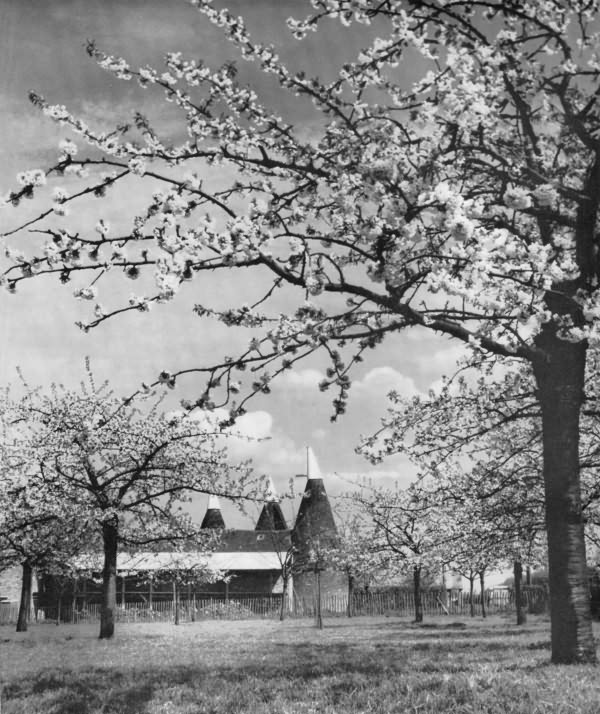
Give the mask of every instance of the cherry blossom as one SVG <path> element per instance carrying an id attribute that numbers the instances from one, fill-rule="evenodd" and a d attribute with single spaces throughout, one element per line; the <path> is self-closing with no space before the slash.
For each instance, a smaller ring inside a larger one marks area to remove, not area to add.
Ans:
<path id="1" fill-rule="evenodd" d="M 202 531 L 182 508 L 194 493 L 212 493 L 240 501 L 246 498 L 260 499 L 264 490 L 261 478 L 253 478 L 247 464 L 232 464 L 227 461 L 218 424 L 185 414 L 176 419 L 159 411 L 159 404 L 145 405 L 143 413 L 130 399 L 122 400 L 112 394 L 107 384 L 97 385 L 89 372 L 88 380 L 78 392 L 55 386 L 48 392 L 27 387 L 24 397 L 13 399 L 8 392 L 1 403 L 0 418 L 4 438 L 0 444 L 0 454 L 4 470 L 24 474 L 28 491 L 37 494 L 38 512 L 43 514 L 53 505 L 60 526 L 72 515 L 84 528 L 86 539 L 74 539 L 80 548 L 95 537 L 103 546 L 103 604 L 100 631 L 101 638 L 113 636 L 118 550 L 136 551 L 160 548 L 178 551 L 191 550 L 209 551 L 216 543 L 215 534 Z M 26 556 L 30 561 L 35 553 L 32 547 Z"/>
<path id="2" fill-rule="evenodd" d="M 5 201 L 10 207 L 40 195 L 66 172 L 87 171 L 88 177 L 33 218 L 16 216 L 4 240 L 37 230 L 25 262 L 7 260 L 2 268 L 5 288 L 14 293 L 23 280 L 53 273 L 67 283 L 73 270 L 89 272 L 100 296 L 107 269 L 119 267 L 127 279 L 153 274 L 156 290 L 144 298 L 143 306 L 175 299 L 183 284 L 200 280 L 204 271 L 256 270 L 273 278 L 249 311 L 196 304 L 195 314 L 256 331 L 252 347 L 232 360 L 185 369 L 206 375 L 206 389 L 190 404 L 228 406 L 234 419 L 251 396 L 269 387 L 252 372 L 241 398 L 227 389 L 246 367 L 274 378 L 318 350 L 331 359 L 334 419 L 345 412 L 353 366 L 390 334 L 416 325 L 461 341 L 477 354 L 521 360 L 532 366 L 542 413 L 550 563 L 553 580 L 553 662 L 593 661 L 595 656 L 586 599 L 572 595 L 585 579 L 584 523 L 579 504 L 578 435 L 587 352 L 600 342 L 598 219 L 600 174 L 599 111 L 595 87 L 600 77 L 600 37 L 595 24 L 599 3 L 579 0 L 564 5 L 528 0 L 521 3 L 315 0 L 309 17 L 289 20 L 290 33 L 298 38 L 319 30 L 324 19 L 336 18 L 341 25 L 371 26 L 361 52 L 325 81 L 288 68 L 274 47 L 254 40 L 242 18 L 205 0 L 190 3 L 231 40 L 232 54 L 256 65 L 284 90 L 309 103 L 322 115 L 311 137 L 263 105 L 256 91 L 238 82 L 234 63 L 215 68 L 175 51 L 166 56 L 164 68 L 138 67 L 89 43 L 87 52 L 109 76 L 139 85 L 180 109 L 185 131 L 164 137 L 137 111 L 131 124 L 107 131 L 32 92 L 32 103 L 77 140 L 78 154 L 62 152 L 51 167 L 23 172 Z M 65 217 L 92 196 L 100 199 L 133 179 L 148 187 L 146 209 L 121 218 L 118 230 L 96 236 L 91 228 L 66 236 L 57 231 L 52 213 Z M 141 304 L 135 301 L 122 306 L 94 308 L 82 327 L 85 331 Z M 282 315 L 275 296 L 283 283 L 297 291 L 296 304 Z M 225 187 L 203 179 L 218 174 L 232 179 Z M 410 61 L 412 81 L 402 70 Z M 562 623 L 577 622 L 568 632 Z M 567 553 L 559 545 L 572 541 Z"/>

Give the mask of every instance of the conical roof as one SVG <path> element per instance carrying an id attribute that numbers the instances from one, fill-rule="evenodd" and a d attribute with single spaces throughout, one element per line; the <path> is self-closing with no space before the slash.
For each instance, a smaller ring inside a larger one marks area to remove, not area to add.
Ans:
<path id="1" fill-rule="evenodd" d="M 207 509 L 200 528 L 210 528 L 214 529 L 225 528 L 225 523 L 221 512 L 219 500 L 217 496 L 211 494 L 209 497 Z"/>
<path id="2" fill-rule="evenodd" d="M 287 530 L 287 525 L 280 504 L 275 501 L 270 501 L 265 503 L 262 510 L 256 525 L 255 530 Z"/>
<path id="3" fill-rule="evenodd" d="M 292 534 L 292 541 L 299 553 L 307 553 L 318 546 L 322 547 L 333 545 L 337 539 L 337 531 L 330 503 L 316 458 L 310 447 L 307 451 L 307 474 L 308 478 Z"/>
<path id="4" fill-rule="evenodd" d="M 266 498 L 266 502 L 263 507 L 255 528 L 255 530 L 287 530 L 287 525 L 280 505 L 279 500 L 272 478 L 269 478 L 269 481 Z"/>

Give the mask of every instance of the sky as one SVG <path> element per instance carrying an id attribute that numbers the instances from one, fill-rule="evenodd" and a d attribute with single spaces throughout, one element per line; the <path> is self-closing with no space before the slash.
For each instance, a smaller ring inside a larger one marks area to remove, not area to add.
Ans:
<path id="1" fill-rule="evenodd" d="M 216 67 L 235 56 L 235 50 L 206 19 L 183 0 L 1 0 L 0 5 L 0 155 L 3 169 L 0 175 L 0 196 L 16 187 L 15 175 L 24 169 L 43 168 L 56 156 L 58 141 L 69 136 L 67 131 L 54 125 L 28 102 L 27 92 L 34 89 L 54 104 L 62 104 L 95 126 L 108 127 L 130 118 L 135 108 L 152 115 L 165 131 L 182 131 L 172 108 L 132 83 L 120 82 L 101 70 L 84 52 L 85 40 L 94 39 L 101 50 L 123 56 L 134 65 L 150 64 L 159 69 L 165 52 L 180 51 Z M 16 295 L 0 292 L 0 385 L 15 382 L 17 365 L 31 384 L 47 385 L 54 381 L 75 387 L 84 375 L 84 358 L 89 355 L 97 380 L 109 379 L 117 393 L 130 394 L 144 381 L 153 381 L 161 370 L 181 370 L 235 352 L 248 343 L 249 335 L 193 315 L 194 302 L 242 304 L 244 295 L 260 290 L 251 277 L 221 274 L 217 278 L 191 282 L 177 299 L 146 314 L 130 313 L 107 322 L 85 335 L 74 324 L 89 317 L 90 305 L 73 299 L 74 283 L 64 286 L 52 278 L 26 282 Z M 386 396 L 391 389 L 407 395 L 424 393 L 452 369 L 463 348 L 445 338 L 415 329 L 393 337 L 371 353 L 355 372 L 347 415 L 330 423 L 332 393 L 320 393 L 317 387 L 326 365 L 314 359 L 275 383 L 271 394 L 252 401 L 240 429 L 260 441 L 241 440 L 231 445 L 232 458 L 252 457 L 257 471 L 272 476 L 278 490 L 284 491 L 290 478 L 305 472 L 305 447 L 310 444 L 318 458 L 328 491 L 335 496 L 365 478 L 382 485 L 407 484 L 414 475 L 414 468 L 401 457 L 394 457 L 374 467 L 354 451 L 359 439 L 376 431 L 387 407 Z M 301 43 L 293 39 L 284 26 L 286 17 L 307 15 L 309 3 L 301 0 L 237 0 L 226 3 L 231 10 L 244 15 L 256 39 L 273 42 L 289 66 L 326 77 L 368 43 L 360 30 L 342 31 L 333 23 Z M 265 105 L 273 106 L 302 131 L 310 132 L 315 119 L 313 106 L 282 94 L 272 81 L 240 59 L 240 79 L 251 84 Z M 103 209 L 114 224 L 136 196 L 134 187 L 131 195 L 113 194 Z M 30 206 L 0 209 L 0 233 L 11 229 L 25 212 L 40 208 L 35 201 Z M 200 383 L 192 377 L 182 380 L 167 403 L 174 408 L 178 399 L 197 397 Z M 225 506 L 232 525 L 253 525 Z M 115 299 L 123 298 L 123 287 L 115 283 Z M 195 505 L 201 518 L 205 505 L 204 499 Z M 290 519 L 294 508 L 289 503 L 284 509 Z M 305 482 L 297 479 L 296 488 L 302 490 Z"/>

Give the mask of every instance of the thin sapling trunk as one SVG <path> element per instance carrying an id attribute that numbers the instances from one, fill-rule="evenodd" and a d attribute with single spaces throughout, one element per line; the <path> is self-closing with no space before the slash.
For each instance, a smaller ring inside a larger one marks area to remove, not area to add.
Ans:
<path id="1" fill-rule="evenodd" d="M 523 606 L 522 587 L 522 562 L 516 558 L 513 565 L 514 581 L 514 592 L 516 608 L 516 624 L 519 625 L 525 624 L 527 619 Z"/>
<path id="2" fill-rule="evenodd" d="M 413 592 L 415 612 L 415 622 L 420 624 L 423 620 L 423 611 L 421 593 L 421 566 L 414 566 L 413 571 Z"/>
<path id="3" fill-rule="evenodd" d="M 480 588 L 481 596 L 481 607 L 482 617 L 485 618 L 487 617 L 485 598 L 485 571 L 481 570 L 479 573 Z"/>
<path id="4" fill-rule="evenodd" d="M 347 598 L 348 596 L 347 605 L 347 615 L 349 618 L 353 617 L 354 611 L 354 587 L 355 579 L 352 574 L 348 573 L 348 589 Z"/>

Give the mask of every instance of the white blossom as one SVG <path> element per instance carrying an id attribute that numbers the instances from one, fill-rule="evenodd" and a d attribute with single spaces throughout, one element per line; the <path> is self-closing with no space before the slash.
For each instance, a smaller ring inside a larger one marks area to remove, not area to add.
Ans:
<path id="1" fill-rule="evenodd" d="M 76 155 L 78 151 L 78 147 L 74 142 L 69 139 L 62 139 L 59 143 L 59 148 L 62 154 L 66 156 L 71 156 L 71 157 Z"/>
<path id="2" fill-rule="evenodd" d="M 506 190 L 503 197 L 505 205 L 512 209 L 521 210 L 529 208 L 532 204 L 530 192 L 521 187 L 511 187 Z"/>
<path id="3" fill-rule="evenodd" d="M 64 188 L 60 187 L 55 187 L 52 194 L 52 200 L 57 203 L 64 203 L 69 197 L 69 193 Z"/>
<path id="4" fill-rule="evenodd" d="M 98 292 L 97 288 L 93 286 L 89 286 L 87 287 L 81 288 L 74 291 L 73 295 L 78 299 L 87 300 L 94 300 L 97 298 Z"/>
<path id="5" fill-rule="evenodd" d="M 26 186 L 30 185 L 33 186 L 41 186 L 45 185 L 47 181 L 45 172 L 40 169 L 33 169 L 31 170 L 22 172 L 17 175 L 17 180 L 21 185 Z"/>

